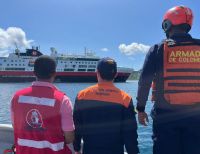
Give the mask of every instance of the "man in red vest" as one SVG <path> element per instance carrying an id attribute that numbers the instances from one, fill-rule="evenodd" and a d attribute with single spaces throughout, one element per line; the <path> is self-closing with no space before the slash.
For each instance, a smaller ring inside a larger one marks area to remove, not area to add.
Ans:
<path id="1" fill-rule="evenodd" d="M 71 150 L 68 148 L 67 144 L 72 143 L 74 138 L 74 127 L 72 115 L 72 105 L 69 99 L 65 94 L 55 87 L 52 83 L 54 81 L 56 70 L 56 64 L 55 60 L 48 56 L 41 56 L 35 60 L 34 69 L 34 73 L 38 81 L 32 83 L 30 87 L 17 91 L 14 96 L 11 103 L 11 114 L 14 130 L 14 134 L 16 149 L 16 154 L 72 154 Z"/>
<path id="2" fill-rule="evenodd" d="M 163 19 L 162 28 L 166 34 L 167 38 L 160 43 L 152 46 L 147 54 L 143 67 L 139 81 L 137 99 L 137 106 L 139 123 L 146 126 L 147 125 L 148 117 L 145 111 L 146 103 L 148 99 L 149 90 L 153 80 L 154 86 L 153 85 L 154 99 L 154 106 L 152 110 L 153 126 L 153 154 L 200 154 L 200 40 L 194 38 L 188 33 L 192 27 L 193 19 L 193 14 L 190 8 L 183 6 L 177 6 L 168 10 L 165 14 Z"/>

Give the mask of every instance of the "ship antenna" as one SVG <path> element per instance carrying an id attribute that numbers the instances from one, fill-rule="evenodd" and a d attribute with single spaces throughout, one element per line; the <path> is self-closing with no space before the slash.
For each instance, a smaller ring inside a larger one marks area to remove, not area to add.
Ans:
<path id="1" fill-rule="evenodd" d="M 87 49 L 88 48 L 84 47 L 85 57 L 87 54 Z"/>
<path id="2" fill-rule="evenodd" d="M 16 49 L 18 49 L 17 43 L 15 41 L 14 45 L 15 44 Z"/>
<path id="3" fill-rule="evenodd" d="M 14 43 L 16 48 L 15 51 L 15 53 L 19 56 L 20 51 L 18 47 L 16 42 Z"/>

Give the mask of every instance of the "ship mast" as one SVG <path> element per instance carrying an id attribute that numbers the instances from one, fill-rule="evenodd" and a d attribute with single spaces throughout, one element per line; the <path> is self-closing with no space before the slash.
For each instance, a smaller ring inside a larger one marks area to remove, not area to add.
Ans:
<path id="1" fill-rule="evenodd" d="M 86 57 L 87 55 L 87 49 L 88 48 L 84 47 L 84 53 Z"/>
<path id="2" fill-rule="evenodd" d="M 20 56 L 18 55 L 20 55 L 20 51 L 18 47 L 16 41 L 15 43 L 15 47 L 16 47 L 15 51 L 16 55 Z"/>

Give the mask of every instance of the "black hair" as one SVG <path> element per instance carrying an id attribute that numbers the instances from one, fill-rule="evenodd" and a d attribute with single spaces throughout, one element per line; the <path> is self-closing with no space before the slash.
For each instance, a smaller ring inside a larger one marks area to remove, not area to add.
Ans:
<path id="1" fill-rule="evenodd" d="M 113 65 L 107 66 L 107 68 L 100 68 L 102 67 L 97 68 L 98 71 L 100 75 L 103 80 L 111 81 L 115 78 L 117 71 L 116 63 L 115 62 L 113 67 Z"/>
<path id="2" fill-rule="evenodd" d="M 56 71 L 56 61 L 52 58 L 49 56 L 43 55 L 39 57 L 35 60 L 34 67 L 34 72 L 37 78 L 42 79 L 50 79 L 52 76 Z"/>

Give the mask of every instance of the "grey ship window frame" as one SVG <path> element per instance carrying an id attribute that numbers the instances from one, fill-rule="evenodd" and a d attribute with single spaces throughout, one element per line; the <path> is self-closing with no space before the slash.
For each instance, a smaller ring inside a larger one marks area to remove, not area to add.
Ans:
<path id="1" fill-rule="evenodd" d="M 87 65 L 79 65 L 79 68 L 87 68 Z"/>
<path id="2" fill-rule="evenodd" d="M 88 65 L 88 68 L 96 68 L 98 66 L 94 65 Z"/>

